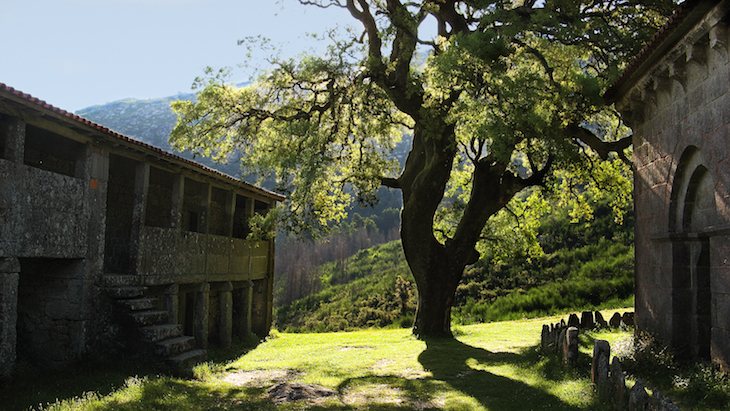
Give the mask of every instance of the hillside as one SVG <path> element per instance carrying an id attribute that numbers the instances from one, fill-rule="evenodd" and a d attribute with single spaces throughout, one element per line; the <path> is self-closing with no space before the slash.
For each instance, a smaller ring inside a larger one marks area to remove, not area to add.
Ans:
<path id="1" fill-rule="evenodd" d="M 196 96 L 191 93 L 181 93 L 174 96 L 143 100 L 133 99 L 126 99 L 89 107 L 77 111 L 76 114 L 125 135 L 205 165 L 235 177 L 240 177 L 241 172 L 239 166 L 234 162 L 227 164 L 218 164 L 205 157 L 197 156 L 190 152 L 181 152 L 173 150 L 168 141 L 170 133 L 176 122 L 177 117 L 170 108 L 170 103 L 177 100 L 192 100 Z"/>
<path id="2" fill-rule="evenodd" d="M 539 239 L 545 254 L 538 256 L 518 256 L 498 261 L 487 254 L 467 270 L 457 291 L 451 317 L 456 325 L 520 318 L 531 318 L 574 310 L 624 307 L 633 305 L 633 218 L 630 213 L 623 225 L 616 225 L 606 204 L 597 204 L 595 216 L 591 221 L 571 223 L 567 213 L 555 212 L 541 223 Z M 416 306 L 417 291 L 398 240 L 360 251 L 350 258 L 317 266 L 313 278 L 321 284 L 321 291 L 279 307 L 276 314 L 276 325 L 281 331 L 298 332 L 353 330 L 372 327 L 411 326 Z"/>
<path id="3" fill-rule="evenodd" d="M 192 93 L 180 93 L 174 96 L 143 100 L 130 98 L 84 108 L 74 112 L 78 115 L 130 137 L 205 165 L 235 177 L 241 178 L 241 170 L 235 157 L 226 164 L 218 164 L 206 157 L 195 155 L 191 152 L 186 151 L 182 152 L 174 151 L 168 142 L 169 136 L 176 123 L 177 117 L 170 107 L 170 103 L 177 100 L 193 100 L 196 95 Z M 396 147 L 393 157 L 403 164 L 410 148 L 410 136 L 404 135 L 402 140 Z M 245 180 L 254 181 L 243 176 Z M 247 84 L 239 84 L 243 86 Z"/>

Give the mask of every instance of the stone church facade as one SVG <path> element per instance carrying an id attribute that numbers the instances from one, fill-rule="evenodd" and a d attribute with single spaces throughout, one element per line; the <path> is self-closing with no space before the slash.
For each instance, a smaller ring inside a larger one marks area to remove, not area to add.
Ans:
<path id="1" fill-rule="evenodd" d="M 274 241 L 247 241 L 248 219 L 255 214 L 264 214 L 284 197 L 119 134 L 0 83 L 0 379 L 10 377 L 18 361 L 64 364 L 89 356 L 128 350 L 148 350 L 177 364 L 190 364 L 204 359 L 208 344 L 228 346 L 233 338 L 253 333 L 266 336 L 272 321 Z"/>
<path id="2" fill-rule="evenodd" d="M 728 28 L 730 1 L 690 0 L 681 5 L 666 27 L 658 33 L 604 97 L 615 104 L 624 120 L 633 130 L 635 179 L 636 299 L 636 324 L 638 330 L 651 332 L 669 344 L 681 357 L 698 360 L 710 360 L 727 370 L 730 362 L 730 39 Z"/>

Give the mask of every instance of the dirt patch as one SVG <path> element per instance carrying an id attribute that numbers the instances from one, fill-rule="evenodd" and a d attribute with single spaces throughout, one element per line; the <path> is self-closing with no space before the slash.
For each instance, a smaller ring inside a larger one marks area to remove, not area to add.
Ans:
<path id="1" fill-rule="evenodd" d="M 445 406 L 445 402 L 435 399 L 430 399 L 426 400 L 413 398 L 409 393 L 398 387 L 394 387 L 385 383 L 363 383 L 349 389 L 343 395 L 342 402 L 348 406 L 357 407 L 365 406 L 374 408 L 381 407 L 385 408 L 394 407 L 405 408 L 415 410 L 421 410 L 441 408 Z"/>
<path id="2" fill-rule="evenodd" d="M 289 381 L 300 374 L 291 370 L 257 370 L 255 371 L 240 371 L 231 373 L 224 377 L 223 380 L 233 385 L 238 386 L 251 385 L 261 387 L 268 386 L 273 382 L 282 382 Z"/>
<path id="3" fill-rule="evenodd" d="M 337 392 L 333 390 L 314 384 L 290 383 L 280 383 L 268 389 L 267 392 L 274 403 L 280 404 L 303 400 L 307 400 L 316 401 L 325 398 L 337 396 Z"/>

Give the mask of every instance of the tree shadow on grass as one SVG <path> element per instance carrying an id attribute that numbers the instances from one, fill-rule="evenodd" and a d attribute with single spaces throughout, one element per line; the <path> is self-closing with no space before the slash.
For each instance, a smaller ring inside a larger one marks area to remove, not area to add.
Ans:
<path id="1" fill-rule="evenodd" d="M 263 394 L 263 389 L 252 387 L 221 388 L 214 385 L 208 385 L 162 376 L 148 379 L 140 379 L 139 382 L 131 381 L 117 396 L 110 398 L 102 405 L 94 406 L 92 410 L 105 411 L 173 410 L 184 411 L 192 411 L 212 409 L 276 410 L 271 402 Z"/>
<path id="2" fill-rule="evenodd" d="M 526 370 L 534 365 L 539 355 L 507 353 L 495 353 L 479 348 L 467 345 L 454 339 L 426 339 L 427 348 L 420 354 L 418 359 L 425 369 L 432 373 L 434 379 L 439 380 L 475 399 L 488 410 L 577 410 L 582 409 L 567 403 L 543 389 L 529 385 L 521 381 L 498 375 L 484 370 L 486 366 L 510 365 L 522 370 Z M 557 381 L 573 377 L 564 373 L 544 376 Z M 554 361 L 548 357 L 547 361 Z"/>
<path id="3" fill-rule="evenodd" d="M 37 407 L 63 399 L 82 396 L 87 392 L 95 392 L 101 395 L 106 395 L 121 387 L 130 376 L 140 376 L 153 375 L 158 371 L 159 365 L 148 362 L 141 362 L 128 359 L 122 359 L 115 361 L 94 362 L 90 361 L 58 367 L 41 366 L 26 362 L 19 362 L 15 377 L 5 385 L 0 385 L 0 409 L 9 411 L 16 410 L 27 410 L 31 407 Z"/>

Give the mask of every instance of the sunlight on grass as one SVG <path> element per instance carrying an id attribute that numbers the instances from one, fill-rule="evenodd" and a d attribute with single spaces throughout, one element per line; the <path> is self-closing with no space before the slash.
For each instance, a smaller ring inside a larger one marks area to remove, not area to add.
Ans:
<path id="1" fill-rule="evenodd" d="M 477 410 L 602 410 L 595 402 L 589 376 L 590 358 L 584 354 L 580 371 L 565 367 L 558 358 L 544 355 L 537 349 L 543 324 L 559 321 L 561 317 L 462 326 L 455 329 L 456 339 L 416 339 L 408 329 L 376 330 L 320 334 L 293 334 L 272 332 L 271 336 L 249 352 L 226 363 L 205 362 L 194 369 L 195 379 L 187 380 L 166 376 L 129 377 L 120 388 L 105 396 L 93 393 L 83 394 L 76 398 L 58 401 L 43 408 L 47 410 L 146 410 L 169 409 L 182 410 L 223 409 L 284 410 L 315 408 L 333 410 L 381 409 L 386 410 L 410 409 Z M 266 389 L 280 382 L 317 384 L 336 391 L 337 396 L 288 404 L 274 404 L 267 396 Z M 582 351 L 597 338 L 614 342 L 626 337 L 628 332 L 601 332 L 584 336 Z"/>

